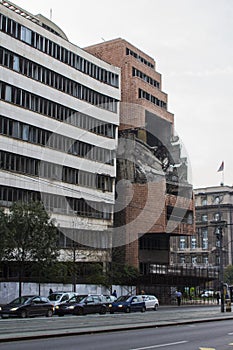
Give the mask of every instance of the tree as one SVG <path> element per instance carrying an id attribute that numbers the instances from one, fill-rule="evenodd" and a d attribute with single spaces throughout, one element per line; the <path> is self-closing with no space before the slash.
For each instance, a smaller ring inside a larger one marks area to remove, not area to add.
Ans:
<path id="1" fill-rule="evenodd" d="M 1 207 L 0 210 L 0 263 L 1 263 L 4 257 L 5 249 L 7 245 L 7 218 L 3 209 Z"/>
<path id="2" fill-rule="evenodd" d="M 7 246 L 4 250 L 5 259 L 9 261 L 14 261 L 17 263 L 19 282 L 19 296 L 21 296 L 21 291 L 22 277 L 27 263 L 31 264 L 35 263 L 38 267 L 38 274 L 45 270 L 48 265 L 50 265 L 57 260 L 59 253 L 57 245 L 57 230 L 53 221 L 52 221 L 40 202 L 25 203 L 17 202 L 11 206 L 9 213 L 7 216 Z"/>
<path id="3" fill-rule="evenodd" d="M 224 273 L 224 282 L 228 284 L 228 285 L 232 285 L 233 283 L 233 266 L 231 265 L 229 265 L 225 268 Z"/>

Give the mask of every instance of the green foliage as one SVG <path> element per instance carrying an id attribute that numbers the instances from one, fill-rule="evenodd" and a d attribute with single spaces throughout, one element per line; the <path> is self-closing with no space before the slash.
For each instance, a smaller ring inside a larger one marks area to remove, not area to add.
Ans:
<path id="1" fill-rule="evenodd" d="M 139 276 L 140 275 L 139 271 L 135 267 L 128 265 L 124 265 L 114 262 L 111 265 L 111 267 L 109 273 L 109 283 L 110 285 L 114 284 L 118 284 L 122 285 L 135 283 L 135 281 Z"/>
<path id="2" fill-rule="evenodd" d="M 7 218 L 5 214 L 3 209 L 1 207 L 0 210 L 0 262 L 1 262 L 4 256 L 6 247 L 7 247 L 7 229 L 8 231 L 7 222 Z"/>
<path id="3" fill-rule="evenodd" d="M 36 262 L 35 266 L 37 266 L 39 275 L 43 273 L 52 263 L 56 261 L 59 254 L 59 251 L 56 243 L 57 241 L 57 229 L 40 202 L 33 202 L 29 203 L 15 202 L 10 208 L 9 213 L 0 212 L 0 230 L 1 236 L 4 235 L 4 243 L 1 243 L 1 258 L 10 261 L 17 261 L 19 279 L 23 274 L 26 263 L 31 263 L 32 265 Z M 6 232 L 3 235 L 2 231 Z"/>
<path id="4" fill-rule="evenodd" d="M 228 284 L 228 285 L 232 285 L 233 283 L 233 266 L 231 265 L 229 265 L 225 268 L 224 273 L 224 282 Z"/>

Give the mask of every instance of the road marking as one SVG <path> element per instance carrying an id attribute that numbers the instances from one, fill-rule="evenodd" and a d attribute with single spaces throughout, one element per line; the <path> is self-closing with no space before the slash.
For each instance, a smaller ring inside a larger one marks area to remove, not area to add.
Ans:
<path id="1" fill-rule="evenodd" d="M 199 348 L 199 350 L 217 350 L 214 348 L 201 348 L 203 347 Z"/>
<path id="2" fill-rule="evenodd" d="M 166 344 L 154 345 L 146 347 L 137 348 L 131 349 L 129 350 L 142 350 L 153 349 L 161 347 L 170 346 L 174 345 L 187 343 L 189 341 L 179 341 L 181 342 L 168 343 Z"/>

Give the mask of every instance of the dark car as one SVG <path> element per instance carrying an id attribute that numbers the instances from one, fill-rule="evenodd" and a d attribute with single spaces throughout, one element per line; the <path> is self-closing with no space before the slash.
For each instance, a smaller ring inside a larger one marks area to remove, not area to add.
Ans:
<path id="1" fill-rule="evenodd" d="M 49 317 L 53 316 L 54 311 L 54 307 L 46 297 L 35 295 L 26 295 L 15 299 L 9 303 L 0 307 L 0 316 L 3 318 L 16 316 L 23 318 L 37 316 L 45 316 Z"/>
<path id="2" fill-rule="evenodd" d="M 146 311 L 145 302 L 144 302 L 142 297 L 134 295 L 135 296 L 122 296 L 120 297 L 114 302 L 109 305 L 109 309 L 111 314 L 113 314 L 115 312 L 122 312 L 129 313 L 132 311 L 139 311 L 144 312 Z"/>
<path id="3" fill-rule="evenodd" d="M 106 305 L 103 301 L 101 295 L 77 295 L 79 296 L 74 296 L 67 302 L 60 305 L 56 306 L 56 314 L 58 314 L 58 316 L 63 316 L 66 314 L 81 315 L 98 313 L 101 314 L 106 314 L 107 310 L 107 306 Z"/>

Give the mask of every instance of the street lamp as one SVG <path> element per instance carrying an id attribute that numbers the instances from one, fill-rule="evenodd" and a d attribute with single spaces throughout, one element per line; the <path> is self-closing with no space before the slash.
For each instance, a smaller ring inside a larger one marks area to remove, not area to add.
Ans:
<path id="1" fill-rule="evenodd" d="M 223 228 L 226 227 L 226 221 L 220 219 L 220 215 L 219 217 L 219 220 L 213 221 L 211 221 L 211 225 L 212 223 L 214 227 L 218 228 L 218 233 L 217 231 L 216 236 L 218 236 L 219 244 L 219 282 L 221 298 L 221 312 L 223 312 L 225 311 L 224 304 L 224 292 L 223 273 L 224 269 L 223 254 Z"/>

